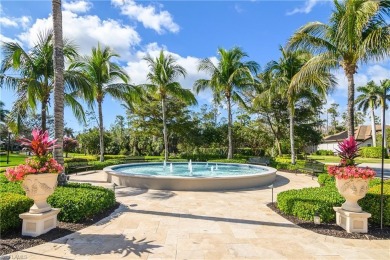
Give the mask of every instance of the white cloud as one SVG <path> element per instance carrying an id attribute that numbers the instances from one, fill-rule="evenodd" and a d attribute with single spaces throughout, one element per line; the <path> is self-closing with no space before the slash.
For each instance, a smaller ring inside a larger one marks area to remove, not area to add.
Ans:
<path id="1" fill-rule="evenodd" d="M 369 75 L 370 80 L 372 80 L 377 84 L 379 84 L 381 80 L 388 79 L 390 79 L 390 69 L 388 69 L 382 66 L 378 65 L 376 65 L 368 67 L 367 72 L 368 77 Z"/>
<path id="2" fill-rule="evenodd" d="M 16 42 L 21 46 L 23 47 L 22 41 L 21 43 L 20 41 L 16 39 L 12 39 L 8 37 L 1 34 L 0 35 L 0 41 L 3 42 Z"/>
<path id="3" fill-rule="evenodd" d="M 10 19 L 11 18 L 4 17 L 0 17 L 0 25 L 4 26 L 5 27 L 17 27 L 18 25 L 15 21 Z"/>
<path id="4" fill-rule="evenodd" d="M 141 39 L 138 33 L 130 26 L 120 24 L 118 21 L 109 19 L 110 20 L 101 20 L 97 15 L 78 15 L 69 11 L 63 11 L 63 29 L 64 37 L 71 40 L 78 45 L 80 54 L 89 54 L 92 46 L 97 46 L 98 41 L 103 45 L 109 46 L 117 53 L 121 55 L 121 59 L 128 59 L 131 55 L 131 48 L 139 43 Z M 39 33 L 52 28 L 52 18 L 50 15 L 48 18 L 38 19 L 35 22 L 27 31 L 19 35 L 19 39 L 26 43 L 30 48 L 37 42 Z"/>
<path id="5" fill-rule="evenodd" d="M 296 8 L 291 11 L 290 11 L 285 14 L 290 15 L 291 15 L 299 13 L 303 13 L 307 14 L 311 12 L 314 6 L 317 5 L 318 2 L 320 2 L 320 0 L 306 0 L 303 7 Z"/>
<path id="6" fill-rule="evenodd" d="M 69 1 L 71 2 L 65 1 L 63 4 L 63 6 L 64 10 L 73 12 L 74 13 L 84 13 L 89 11 L 92 6 L 92 3 L 88 1 L 82 0 L 78 0 L 80 1 Z"/>
<path id="7" fill-rule="evenodd" d="M 235 9 L 237 13 L 241 13 L 245 10 L 238 4 L 235 4 L 234 6 L 234 10 Z"/>
<path id="8" fill-rule="evenodd" d="M 145 28 L 149 28 L 154 30 L 158 33 L 161 34 L 167 31 L 175 33 L 179 31 L 179 27 L 173 20 L 171 14 L 167 11 L 157 10 L 156 6 L 150 5 L 145 6 L 141 4 L 137 4 L 134 0 L 111 0 L 113 5 L 120 8 L 122 14 L 127 15 L 130 19 L 134 19 L 142 23 Z M 159 6 L 161 9 L 162 5 Z"/>

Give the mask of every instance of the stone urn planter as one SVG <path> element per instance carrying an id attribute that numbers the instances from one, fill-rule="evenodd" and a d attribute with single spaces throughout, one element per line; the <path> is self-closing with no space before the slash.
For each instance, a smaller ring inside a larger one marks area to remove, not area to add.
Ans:
<path id="1" fill-rule="evenodd" d="M 30 174 L 26 175 L 23 181 L 22 186 L 26 193 L 27 197 L 28 197 L 34 200 L 34 205 L 30 208 L 29 212 L 34 214 L 38 213 L 42 213 L 52 210 L 51 206 L 47 203 L 47 199 L 54 191 L 57 185 L 57 180 L 58 174 L 54 173 L 46 173 L 42 174 Z"/>
<path id="2" fill-rule="evenodd" d="M 343 204 L 341 208 L 347 211 L 356 212 L 362 212 L 362 208 L 358 205 L 357 201 L 365 196 L 368 190 L 369 179 L 357 178 L 340 179 L 336 178 L 336 186 L 339 192 L 346 200 Z"/>

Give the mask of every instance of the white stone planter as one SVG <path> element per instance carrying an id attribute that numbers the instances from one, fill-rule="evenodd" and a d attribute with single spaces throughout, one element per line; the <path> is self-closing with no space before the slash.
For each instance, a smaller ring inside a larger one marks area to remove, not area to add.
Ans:
<path id="1" fill-rule="evenodd" d="M 357 201 L 365 196 L 368 190 L 368 186 L 369 180 L 367 179 L 358 178 L 340 179 L 336 178 L 336 186 L 339 192 L 346 200 L 343 204 L 341 208 L 347 211 L 356 212 L 362 212 L 362 208 L 358 205 Z"/>
<path id="2" fill-rule="evenodd" d="M 34 200 L 34 205 L 30 208 L 29 213 L 43 213 L 51 210 L 51 206 L 47 203 L 47 199 L 54 191 L 57 185 L 57 180 L 58 174 L 50 173 L 46 173 L 42 174 L 30 174 L 25 176 L 22 186 L 26 193 L 28 197 Z"/>

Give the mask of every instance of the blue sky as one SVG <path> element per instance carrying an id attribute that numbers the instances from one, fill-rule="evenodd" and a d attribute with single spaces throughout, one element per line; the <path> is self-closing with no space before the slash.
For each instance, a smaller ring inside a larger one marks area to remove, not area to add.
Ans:
<path id="1" fill-rule="evenodd" d="M 91 48 L 99 43 L 112 47 L 121 57 L 118 61 L 126 69 L 134 84 L 146 82 L 147 64 L 141 59 L 148 53 L 155 56 L 162 48 L 176 57 L 179 63 L 187 69 L 188 76 L 180 81 L 184 87 L 191 88 L 195 79 L 208 77 L 203 73 L 197 71 L 197 62 L 206 56 L 216 60 L 217 47 L 230 48 L 237 45 L 249 54 L 249 59 L 257 62 L 263 67 L 268 61 L 279 59 L 279 46 L 284 45 L 289 37 L 301 26 L 310 21 L 327 22 L 334 4 L 329 1 L 308 0 L 304 1 L 182 1 L 154 1 L 108 0 L 93 1 L 83 0 L 63 0 L 63 24 L 64 36 L 74 41 L 79 47 L 79 53 L 89 54 Z M 34 1 L 2 0 L 0 4 L 0 40 L 5 41 L 17 41 L 26 49 L 32 47 L 39 32 L 51 27 L 51 1 L 47 0 Z M 382 79 L 390 78 L 390 64 L 387 60 L 380 63 L 360 66 L 359 73 L 355 75 L 356 86 L 363 85 L 370 80 L 378 82 Z M 345 110 L 347 83 L 342 71 L 335 71 L 339 84 L 333 94 L 328 97 L 328 103 L 339 102 L 341 111 Z M 113 123 L 116 115 L 125 115 L 119 103 L 107 96 L 104 102 L 104 123 L 107 128 Z M 83 129 L 73 117 L 69 109 L 65 110 L 65 120 L 68 126 L 78 130 Z M 1 99 L 10 109 L 14 98 L 12 92 L 1 89 Z M 210 92 L 206 91 L 197 96 L 199 104 L 211 102 Z M 386 121 L 390 122 L 389 112 Z"/>

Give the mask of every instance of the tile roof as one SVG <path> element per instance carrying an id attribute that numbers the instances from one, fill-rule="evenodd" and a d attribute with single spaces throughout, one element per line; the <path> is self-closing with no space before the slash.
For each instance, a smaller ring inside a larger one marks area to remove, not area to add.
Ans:
<path id="1" fill-rule="evenodd" d="M 356 128 L 355 129 L 355 137 L 356 141 L 361 142 L 362 142 L 370 138 L 371 138 L 372 133 L 371 128 L 371 126 L 367 125 L 363 125 Z M 323 141 L 324 143 L 335 142 L 339 142 L 348 137 L 348 135 L 347 131 L 343 131 L 336 134 L 324 137 Z M 376 125 L 376 132 L 380 132 L 381 131 L 381 127 L 380 125 Z M 386 129 L 390 128 L 389 124 L 388 126 L 387 124 Z"/>

